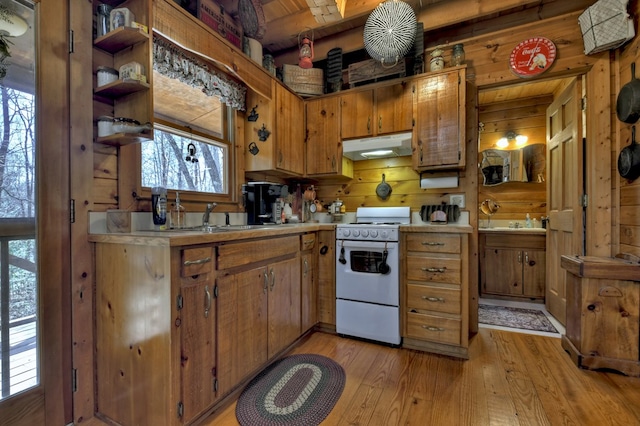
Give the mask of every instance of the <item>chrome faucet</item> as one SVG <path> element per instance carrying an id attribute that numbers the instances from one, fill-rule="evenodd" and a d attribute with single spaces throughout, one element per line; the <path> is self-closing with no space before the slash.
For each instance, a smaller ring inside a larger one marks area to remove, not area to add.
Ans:
<path id="1" fill-rule="evenodd" d="M 203 215 L 203 227 L 209 226 L 209 217 L 211 212 L 217 205 L 217 203 L 213 202 L 215 203 L 208 203 L 206 206 L 205 211 Z"/>

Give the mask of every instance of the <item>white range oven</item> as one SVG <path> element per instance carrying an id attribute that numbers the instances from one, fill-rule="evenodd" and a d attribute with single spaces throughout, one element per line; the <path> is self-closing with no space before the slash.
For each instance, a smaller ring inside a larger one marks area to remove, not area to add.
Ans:
<path id="1" fill-rule="evenodd" d="M 336 232 L 336 330 L 338 334 L 357 337 L 396 345 L 400 344 L 399 284 L 399 224 L 410 224 L 410 207 L 363 207 L 357 209 L 355 223 L 337 225 Z"/>

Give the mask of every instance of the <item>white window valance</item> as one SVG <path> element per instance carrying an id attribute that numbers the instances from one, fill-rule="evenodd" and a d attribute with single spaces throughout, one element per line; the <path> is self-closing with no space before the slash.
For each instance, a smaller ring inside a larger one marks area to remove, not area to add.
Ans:
<path id="1" fill-rule="evenodd" d="M 167 77 L 177 79 L 191 86 L 202 90 L 206 95 L 219 97 L 220 101 L 233 108 L 242 111 L 246 111 L 246 87 L 230 79 L 223 74 L 210 69 L 207 64 L 197 59 L 171 43 L 153 34 L 153 64 L 154 70 Z"/>

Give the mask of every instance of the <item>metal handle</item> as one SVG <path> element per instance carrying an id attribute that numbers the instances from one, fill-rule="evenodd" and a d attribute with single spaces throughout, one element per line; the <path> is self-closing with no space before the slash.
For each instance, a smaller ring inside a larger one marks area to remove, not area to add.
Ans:
<path id="1" fill-rule="evenodd" d="M 369 116 L 367 120 L 367 133 L 371 133 L 371 117 Z"/>
<path id="2" fill-rule="evenodd" d="M 441 332 L 445 331 L 445 329 L 440 327 L 436 327 L 432 326 L 422 325 L 421 327 L 429 331 L 440 332 Z"/>
<path id="3" fill-rule="evenodd" d="M 276 277 L 275 276 L 275 272 L 272 267 L 270 274 L 272 278 L 270 289 L 272 292 L 275 286 Z"/>
<path id="4" fill-rule="evenodd" d="M 381 131 L 382 131 L 382 116 L 379 116 L 378 125 L 378 130 Z"/>
<path id="5" fill-rule="evenodd" d="M 423 142 L 419 141 L 419 161 L 421 165 L 423 161 L 423 150 L 422 143 Z"/>
<path id="6" fill-rule="evenodd" d="M 520 252 L 519 251 L 517 259 L 518 263 L 522 263 L 522 253 Z"/>
<path id="7" fill-rule="evenodd" d="M 332 170 L 336 171 L 336 157 L 335 154 L 332 158 Z"/>
<path id="8" fill-rule="evenodd" d="M 282 151 L 279 151 L 279 157 L 278 164 L 282 164 L 283 160 L 283 155 Z"/>
<path id="9" fill-rule="evenodd" d="M 204 258 L 196 260 L 190 260 L 184 261 L 183 265 L 186 266 L 197 265 L 204 264 L 210 262 L 211 262 L 212 258 L 211 257 L 207 257 L 205 258 Z"/>
<path id="10" fill-rule="evenodd" d="M 204 290 L 205 291 L 204 308 L 204 317 L 208 319 L 209 312 L 211 308 L 211 293 L 209 289 L 209 286 L 207 285 Z"/>
<path id="11" fill-rule="evenodd" d="M 306 277 L 308 273 L 309 268 L 308 259 L 306 258 L 304 258 L 304 277 Z"/>
<path id="12" fill-rule="evenodd" d="M 431 246 L 443 246 L 446 244 L 442 242 L 422 242 L 422 245 Z"/>
<path id="13" fill-rule="evenodd" d="M 529 257 L 528 252 L 525 252 L 525 263 L 528 264 L 529 262 Z"/>
<path id="14" fill-rule="evenodd" d="M 267 293 L 268 283 L 268 274 L 266 269 L 263 275 L 264 281 L 263 289 L 263 293 L 265 294 Z"/>
<path id="15" fill-rule="evenodd" d="M 441 297 L 436 297 L 422 296 L 422 299 L 431 302 L 445 302 L 445 299 Z"/>
<path id="16" fill-rule="evenodd" d="M 431 272 L 444 273 L 446 270 L 446 268 L 433 268 L 435 267 L 424 268 L 424 267 L 420 269 L 425 272 Z"/>

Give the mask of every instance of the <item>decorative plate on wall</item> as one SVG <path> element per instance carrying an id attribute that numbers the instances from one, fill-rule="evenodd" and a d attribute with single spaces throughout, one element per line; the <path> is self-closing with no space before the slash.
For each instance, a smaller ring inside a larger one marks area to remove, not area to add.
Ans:
<path id="1" fill-rule="evenodd" d="M 519 77 L 527 78 L 536 76 L 541 74 L 548 70 L 554 62 L 556 57 L 557 51 L 555 44 L 550 40 L 544 37 L 533 37 L 519 43 L 512 51 L 509 60 L 509 65 L 512 72 Z"/>

